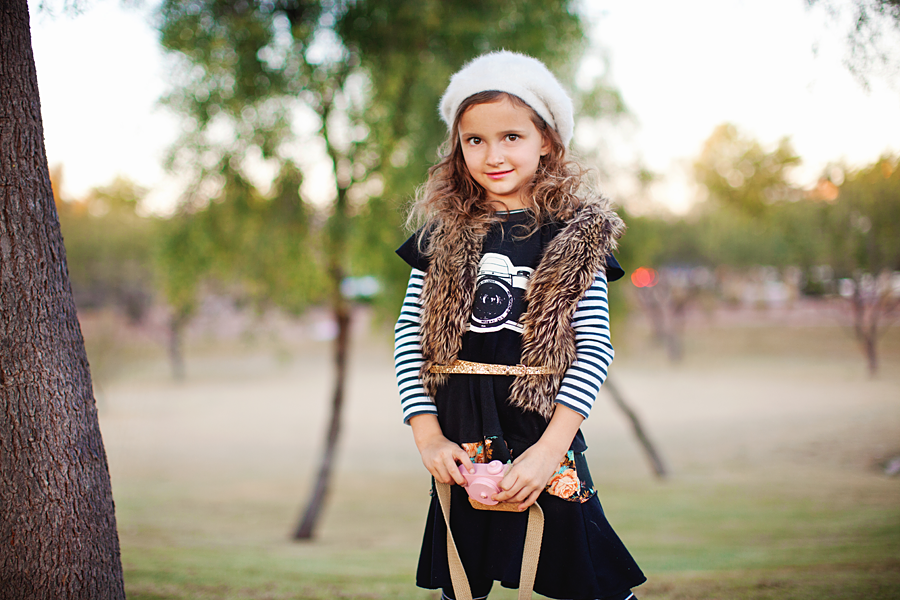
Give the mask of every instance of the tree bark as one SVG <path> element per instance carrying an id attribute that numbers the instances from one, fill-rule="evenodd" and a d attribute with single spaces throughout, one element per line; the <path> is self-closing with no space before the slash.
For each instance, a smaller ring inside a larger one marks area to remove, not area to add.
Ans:
<path id="1" fill-rule="evenodd" d="M 5 0 L 0 7 L 0 415 L 0 597 L 7 599 L 120 599 L 125 597 L 115 515 L 106 456 L 103 447 L 84 344 L 71 291 L 63 244 L 49 178 L 26 0 Z"/>

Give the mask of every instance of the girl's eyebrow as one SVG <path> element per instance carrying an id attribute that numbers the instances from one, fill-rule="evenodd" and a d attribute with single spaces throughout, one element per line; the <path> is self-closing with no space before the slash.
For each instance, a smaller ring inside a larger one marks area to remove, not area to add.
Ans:
<path id="1" fill-rule="evenodd" d="M 504 136 L 512 134 L 523 136 L 525 135 L 525 130 L 517 130 L 513 129 L 500 132 L 496 132 L 501 136 Z M 477 137 L 482 138 L 486 137 L 484 134 L 472 132 L 462 131 L 460 133 L 460 137 Z"/>

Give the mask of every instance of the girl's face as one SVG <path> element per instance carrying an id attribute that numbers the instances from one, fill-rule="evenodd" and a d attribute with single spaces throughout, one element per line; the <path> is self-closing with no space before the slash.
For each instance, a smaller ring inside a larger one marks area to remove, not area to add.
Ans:
<path id="1" fill-rule="evenodd" d="M 542 156 L 550 152 L 551 144 L 541 134 L 533 122 L 530 109 L 514 105 L 505 97 L 498 101 L 484 104 L 477 104 L 467 109 L 459 120 L 459 138 L 466 166 L 471 177 L 485 189 L 487 198 L 492 208 L 500 210 L 513 210 L 527 207 L 529 203 L 525 193 L 537 170 Z"/>

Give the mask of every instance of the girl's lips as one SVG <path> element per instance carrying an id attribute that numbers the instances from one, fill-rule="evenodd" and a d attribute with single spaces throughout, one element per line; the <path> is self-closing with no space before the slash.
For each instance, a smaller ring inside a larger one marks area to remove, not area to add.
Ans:
<path id="1" fill-rule="evenodd" d="M 486 173 L 486 176 L 492 179 L 499 179 L 512 172 L 512 170 L 507 170 L 507 171 L 488 173 Z"/>

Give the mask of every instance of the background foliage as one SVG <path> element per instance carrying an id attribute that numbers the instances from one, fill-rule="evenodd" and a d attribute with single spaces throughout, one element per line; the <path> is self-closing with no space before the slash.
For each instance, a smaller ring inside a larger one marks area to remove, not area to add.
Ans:
<path id="1" fill-rule="evenodd" d="M 188 321 L 203 293 L 221 294 L 261 311 L 274 306 L 294 315 L 334 298 L 335 279 L 374 274 L 383 289 L 372 299 L 388 322 L 398 309 L 408 269 L 392 252 L 410 232 L 404 226 L 406 208 L 435 158 L 446 131 L 434 109 L 449 76 L 469 59 L 486 50 L 502 47 L 534 54 L 548 63 L 574 92 L 579 116 L 587 124 L 618 119 L 627 110 L 616 90 L 602 77 L 574 86 L 580 55 L 603 53 L 585 42 L 585 25 L 572 2 L 519 1 L 476 7 L 467 2 L 256 0 L 170 0 L 162 4 L 157 18 L 161 44 L 173 56 L 172 87 L 164 103 L 182 118 L 184 135 L 172 148 L 168 164 L 188 182 L 181 207 L 172 218 L 141 217 L 138 208 L 144 191 L 123 180 L 60 207 L 77 299 L 83 307 L 117 306 L 137 320 L 153 301 L 170 305 L 174 324 Z M 786 137 L 771 149 L 725 123 L 712 132 L 693 168 L 704 198 L 685 216 L 646 212 L 638 199 L 618 198 L 629 227 L 618 256 L 628 272 L 642 265 L 672 273 L 701 267 L 717 275 L 704 293 L 721 299 L 723 274 L 743 276 L 760 267 L 799 271 L 804 294 L 837 294 L 840 280 L 873 278 L 899 269 L 898 158 L 890 156 L 858 169 L 838 164 L 828 168 L 814 189 L 801 189 L 790 176 L 800 160 Z M 614 318 L 621 319 L 636 302 L 630 285 L 612 286 Z M 610 168 L 592 148 L 580 148 L 581 155 L 602 174 Z M 895 23 L 890 3 L 880 3 L 883 23 Z M 875 19 L 875 5 L 859 4 L 860 15 Z"/>

